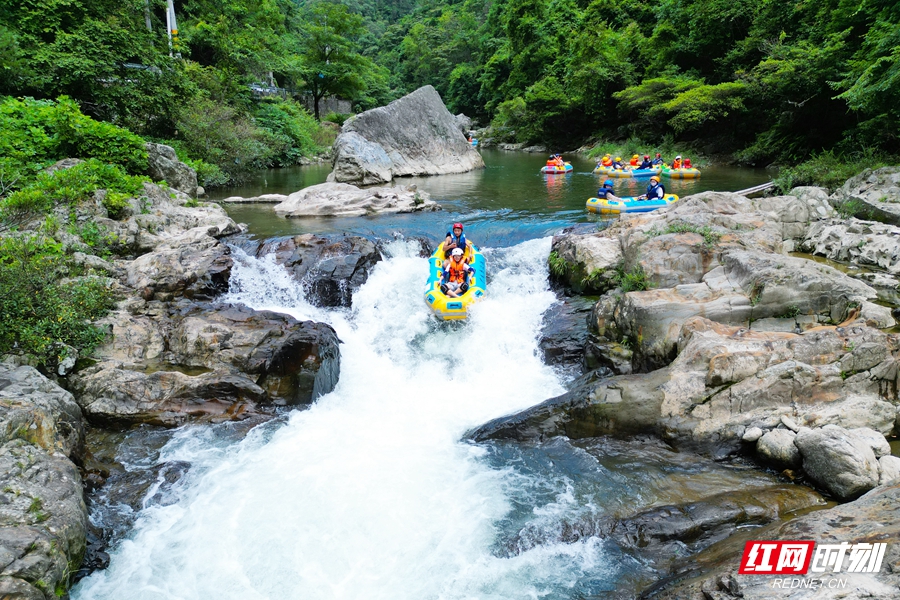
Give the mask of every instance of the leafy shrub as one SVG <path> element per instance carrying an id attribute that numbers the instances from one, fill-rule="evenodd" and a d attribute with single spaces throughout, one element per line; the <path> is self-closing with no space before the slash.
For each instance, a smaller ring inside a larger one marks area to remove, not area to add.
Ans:
<path id="1" fill-rule="evenodd" d="M 63 158 L 94 158 L 123 167 L 127 172 L 135 174 L 145 171 L 147 166 L 147 155 L 143 139 L 126 130 L 107 123 L 96 121 L 81 113 L 76 103 L 63 95 L 58 101 L 5 98 L 0 104 L 0 193 L 27 186 L 48 164 Z"/>
<path id="2" fill-rule="evenodd" d="M 636 266 L 629 271 L 625 271 L 624 263 L 619 263 L 615 269 L 615 274 L 613 278 L 616 284 L 624 292 L 649 290 L 652 286 L 641 264 Z"/>
<path id="3" fill-rule="evenodd" d="M 775 180 L 776 185 L 782 193 L 786 193 L 795 187 L 808 185 L 824 187 L 832 191 L 842 186 L 847 180 L 867 168 L 875 169 L 884 166 L 891 159 L 879 155 L 869 149 L 854 153 L 836 153 L 829 150 L 816 155 L 808 160 L 793 166 L 782 168 Z"/>
<path id="4" fill-rule="evenodd" d="M 253 170 L 270 166 L 274 157 L 285 151 L 288 145 L 286 139 L 278 137 L 268 130 L 256 126 L 250 118 L 232 106 L 215 102 L 207 98 L 196 98 L 193 102 L 182 106 L 176 111 L 175 120 L 182 142 L 181 146 L 191 156 L 217 166 L 232 181 L 242 180 Z"/>
<path id="5" fill-rule="evenodd" d="M 126 200 L 140 192 L 146 178 L 127 175 L 119 166 L 101 163 L 98 159 L 90 159 L 73 167 L 39 175 L 34 183 L 23 189 L 12 193 L 0 202 L 0 219 L 8 221 L 25 215 L 49 212 L 57 204 L 72 206 L 91 198 L 96 190 L 103 189 L 108 191 L 103 202 L 113 219 L 119 215 L 126 205 Z"/>
<path id="6" fill-rule="evenodd" d="M 300 104 L 290 100 L 279 99 L 264 101 L 256 111 L 255 116 L 257 124 L 271 132 L 278 139 L 282 141 L 283 147 L 281 152 L 273 156 L 272 160 L 279 166 L 287 166 L 297 164 L 301 157 L 317 153 L 319 149 L 314 140 L 315 133 L 319 128 L 319 124 Z"/>
<path id="7" fill-rule="evenodd" d="M 105 338 L 105 330 L 88 322 L 102 317 L 114 305 L 112 293 L 103 279 L 88 277 L 61 279 L 79 274 L 68 261 L 60 245 L 47 236 L 33 234 L 0 239 L 0 354 L 16 351 L 34 355 L 45 365 L 54 364 L 60 359 L 59 352 L 62 344 L 74 347 L 82 355 L 88 354 Z"/>
<path id="8" fill-rule="evenodd" d="M 566 277 L 571 269 L 571 265 L 555 251 L 550 253 L 548 259 L 549 271 L 554 277 L 561 278 Z"/>
<path id="9" fill-rule="evenodd" d="M 351 114 L 337 113 L 331 112 L 326 115 L 323 120 L 330 122 L 335 123 L 340 126 L 343 126 L 347 119 L 354 115 Z"/>

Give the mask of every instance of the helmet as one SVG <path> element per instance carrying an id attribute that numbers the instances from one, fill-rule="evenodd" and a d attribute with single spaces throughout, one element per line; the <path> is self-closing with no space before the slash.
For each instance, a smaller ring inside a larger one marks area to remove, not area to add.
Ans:
<path id="1" fill-rule="evenodd" d="M 680 156 L 682 155 L 678 155 L 674 158 L 679 159 L 683 158 Z"/>
<path id="2" fill-rule="evenodd" d="M 615 160 L 617 161 L 621 161 L 622 160 L 621 156 L 617 156 Z"/>
<path id="3" fill-rule="evenodd" d="M 460 248 L 454 248 L 451 254 L 454 256 L 459 256 L 463 255 L 463 250 Z"/>
<path id="4" fill-rule="evenodd" d="M 614 184 L 614 183 L 611 179 L 607 179 L 607 180 L 603 182 L 603 186 L 613 186 Z"/>
<path id="5" fill-rule="evenodd" d="M 660 181 L 659 177 L 658 177 L 654 175 L 650 179 L 650 181 L 654 181 L 658 183 Z"/>
<path id="6" fill-rule="evenodd" d="M 656 155 L 656 157 L 660 157 L 661 155 L 661 153 L 657 152 Z"/>
<path id="7" fill-rule="evenodd" d="M 640 155 L 636 154 L 631 157 L 635 159 L 639 158 L 639 156 Z"/>
<path id="8" fill-rule="evenodd" d="M 458 222 L 453 224 L 452 229 L 457 229 L 455 228 L 463 229 L 463 224 Z"/>
<path id="9" fill-rule="evenodd" d="M 649 159 L 650 157 L 650 155 L 644 155 L 644 159 Z"/>

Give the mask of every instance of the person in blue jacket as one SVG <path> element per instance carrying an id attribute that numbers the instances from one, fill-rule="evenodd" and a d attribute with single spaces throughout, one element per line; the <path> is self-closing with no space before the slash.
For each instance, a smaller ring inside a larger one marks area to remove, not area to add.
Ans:
<path id="1" fill-rule="evenodd" d="M 445 255 L 445 259 L 449 259 L 452 249 L 459 248 L 465 252 L 468 242 L 463 232 L 463 224 L 458 222 L 453 224 L 451 231 L 447 232 L 443 247 Z"/>
<path id="2" fill-rule="evenodd" d="M 655 165 L 660 165 L 664 164 L 664 161 L 662 157 L 661 158 L 661 153 L 656 153 L 656 157 L 652 160 L 652 165 L 657 166 Z"/>
<path id="3" fill-rule="evenodd" d="M 665 189 L 660 183 L 659 177 L 654 175 L 650 179 L 646 194 L 642 195 L 637 199 L 642 200 L 655 200 L 664 198 L 665 194 Z"/>
<path id="4" fill-rule="evenodd" d="M 650 160 L 650 155 L 644 155 L 643 160 L 638 168 L 641 169 L 648 169 L 652 168 L 653 164 Z"/>
<path id="5" fill-rule="evenodd" d="M 605 181 L 599 190 L 598 188 L 597 197 L 601 199 L 606 199 L 610 201 L 620 201 L 620 199 L 612 193 L 613 188 L 614 184 L 612 180 L 609 179 Z"/>

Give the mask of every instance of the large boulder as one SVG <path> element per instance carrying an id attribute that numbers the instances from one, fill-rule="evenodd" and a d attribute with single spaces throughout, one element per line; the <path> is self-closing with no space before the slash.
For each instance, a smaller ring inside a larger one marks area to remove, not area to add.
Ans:
<path id="1" fill-rule="evenodd" d="M 456 120 L 443 103 L 433 86 L 425 86 L 387 105 L 361 113 L 345 122 L 333 148 L 333 171 L 329 176 L 329 181 L 366 185 L 385 183 L 398 176 L 433 175 L 464 172 L 484 167 L 482 157 L 468 142 L 460 130 Z"/>
<path id="2" fill-rule="evenodd" d="M 325 183 L 305 188 L 291 194 L 282 202 L 274 207 L 276 213 L 285 217 L 360 216 L 388 213 L 405 213 L 440 210 L 440 206 L 430 199 L 428 193 L 416 190 L 415 186 L 406 187 L 402 186 L 371 188 L 362 189 L 345 183 Z"/>
<path id="3" fill-rule="evenodd" d="M 239 420 L 265 412 L 273 405 L 306 404 L 335 388 L 339 374 L 340 354 L 336 334 L 329 325 L 308 321 L 301 322 L 285 314 L 255 310 L 242 306 L 198 304 L 183 300 L 174 303 L 146 302 L 132 299 L 101 321 L 111 329 L 111 336 L 94 352 L 99 362 L 70 376 L 70 386 L 86 415 L 94 422 L 119 425 L 142 423 L 175 426 L 190 420 L 212 421 Z"/>
<path id="4" fill-rule="evenodd" d="M 53 454 L 19 439 L 7 442 L 0 447 L 0 549 L 0 597 L 14 599 L 52 600 L 64 596 L 70 581 L 70 575 L 79 569 L 84 555 L 86 538 L 87 512 L 82 496 L 81 478 L 75 464 L 59 454 Z"/>
<path id="5" fill-rule="evenodd" d="M 81 411 L 71 395 L 31 367 L 0 363 L 0 597 L 51 600 L 64 594 L 71 575 L 80 566 L 84 552 L 87 512 L 82 496 L 81 476 L 70 458 L 84 460 L 84 429 Z"/>
<path id="6" fill-rule="evenodd" d="M 894 225 L 900 225 L 900 167 L 895 166 L 881 168 L 874 171 L 867 169 L 850 179 L 830 197 L 832 204 L 857 217 L 872 221 L 878 221 Z"/>
<path id="7" fill-rule="evenodd" d="M 192 196 L 196 196 L 198 184 L 196 171 L 185 163 L 179 161 L 173 148 L 166 145 L 147 142 L 146 146 L 148 153 L 148 174 L 156 181 L 164 181 L 171 187 Z"/>
<path id="8" fill-rule="evenodd" d="M 168 299 L 182 295 L 189 298 L 210 299 L 217 295 L 228 291 L 228 283 L 233 263 L 228 246 L 208 234 L 207 228 L 199 227 L 168 240 L 153 251 L 125 264 L 127 285 L 149 300 L 153 298 Z"/>
<path id="9" fill-rule="evenodd" d="M 790 583 L 818 582 L 816 586 L 796 587 L 790 591 L 773 589 L 773 580 L 778 578 L 770 575 L 741 575 L 736 572 L 745 544 L 720 545 L 683 560 L 665 579 L 652 587 L 654 597 L 676 600 L 770 600 L 774 598 L 793 598 L 805 600 L 828 600 L 864 598 L 897 598 L 900 585 L 900 546 L 892 542 L 900 535 L 900 483 L 896 483 L 873 490 L 855 501 L 829 509 L 817 511 L 754 531 L 752 540 L 812 540 L 819 544 L 888 542 L 881 567 L 877 572 L 848 572 L 850 552 L 845 553 L 839 572 L 811 573 L 805 577 L 791 579 Z"/>

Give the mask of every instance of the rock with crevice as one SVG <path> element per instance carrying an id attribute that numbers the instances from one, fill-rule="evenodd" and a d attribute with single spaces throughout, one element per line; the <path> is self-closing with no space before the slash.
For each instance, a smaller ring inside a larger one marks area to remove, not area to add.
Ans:
<path id="1" fill-rule="evenodd" d="M 453 115 L 448 111 L 436 90 L 431 86 L 425 86 L 385 106 L 366 111 L 347 120 L 333 146 L 333 171 L 329 176 L 329 181 L 366 185 L 386 183 L 394 177 L 461 173 L 484 167 L 482 156 L 468 143 Z"/>

